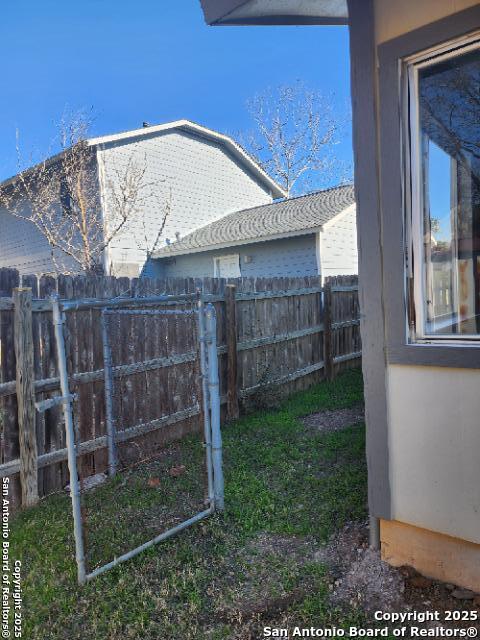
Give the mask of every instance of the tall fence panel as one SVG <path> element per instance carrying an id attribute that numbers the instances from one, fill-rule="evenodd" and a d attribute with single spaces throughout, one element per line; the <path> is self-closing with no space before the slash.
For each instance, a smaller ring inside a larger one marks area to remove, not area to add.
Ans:
<path id="1" fill-rule="evenodd" d="M 56 277 L 19 276 L 16 271 L 2 269 L 0 273 L 0 414 L 2 430 L 0 471 L 12 479 L 14 505 L 20 504 L 21 491 L 18 478 L 21 458 L 16 387 L 15 337 L 13 291 L 17 286 L 30 287 L 32 292 L 33 372 L 36 403 L 42 403 L 60 393 L 50 295 L 56 291 L 62 300 L 141 298 L 163 294 L 175 295 L 177 302 L 171 309 L 181 309 L 192 303 L 199 288 L 205 301 L 214 304 L 217 317 L 217 336 L 222 419 L 236 418 L 240 409 L 277 402 L 279 396 L 307 387 L 325 377 L 332 377 L 348 366 L 358 366 L 361 353 L 356 276 L 339 276 L 322 283 L 319 277 L 292 278 L 194 279 L 138 279 L 60 275 Z M 192 338 L 183 326 L 167 314 L 165 319 L 155 324 L 122 316 L 114 357 L 120 362 L 141 368 L 137 374 L 126 379 L 118 398 L 118 411 L 127 426 L 148 423 L 153 415 L 162 415 L 170 424 L 162 434 L 163 440 L 178 438 L 201 427 L 200 411 L 192 412 L 192 398 L 186 396 L 191 385 L 181 385 L 186 368 L 182 358 L 189 350 Z M 93 442 L 105 436 L 105 397 L 100 307 L 94 305 L 89 308 L 72 309 L 67 315 L 65 330 L 66 353 L 71 389 L 75 396 L 76 427 L 82 442 Z M 35 414 L 38 461 L 38 494 L 43 496 L 63 489 L 68 482 L 65 430 L 61 405 Z M 93 446 L 82 450 L 82 476 L 87 477 L 104 471 L 108 465 L 106 447 Z M 149 375 L 149 363 L 161 360 L 161 375 Z M 168 398 L 162 390 L 167 387 L 179 390 Z M 146 437 L 156 440 L 159 434 Z M 134 455 L 134 439 L 130 452 Z"/>

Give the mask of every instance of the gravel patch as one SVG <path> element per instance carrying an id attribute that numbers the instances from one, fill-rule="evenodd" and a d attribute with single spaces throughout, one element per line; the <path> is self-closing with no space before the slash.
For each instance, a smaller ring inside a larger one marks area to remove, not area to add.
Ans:
<path id="1" fill-rule="evenodd" d="M 367 538 L 368 532 L 366 522 L 348 524 L 321 549 L 316 554 L 316 559 L 323 562 L 329 567 L 331 596 L 332 605 L 344 608 L 352 607 L 361 609 L 367 614 L 378 610 L 389 611 L 397 611 L 403 608 L 402 596 L 404 589 L 404 582 L 401 574 L 380 559 L 380 554 L 369 548 Z"/>
<path id="2" fill-rule="evenodd" d="M 404 582 L 399 572 L 381 560 L 379 553 L 368 548 L 359 550 L 358 558 L 352 564 L 343 577 L 336 581 L 334 590 L 332 594 L 332 603 L 337 604 L 347 604 L 359 607 L 367 613 L 373 613 L 378 610 L 391 612 L 400 610 L 404 607 L 402 595 L 404 591 Z"/>

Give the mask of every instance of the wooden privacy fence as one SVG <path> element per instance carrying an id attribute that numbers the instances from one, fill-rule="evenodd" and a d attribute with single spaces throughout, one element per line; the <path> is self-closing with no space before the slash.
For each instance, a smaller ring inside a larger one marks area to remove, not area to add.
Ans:
<path id="1" fill-rule="evenodd" d="M 67 455 L 61 405 L 40 412 L 35 410 L 34 402 L 48 407 L 48 399 L 60 393 L 49 295 L 56 292 L 62 300 L 104 300 L 116 297 L 135 298 L 161 294 L 176 296 L 175 308 L 191 307 L 199 288 L 205 300 L 213 303 L 217 312 L 220 389 L 225 420 L 237 417 L 241 406 L 274 389 L 286 393 L 305 388 L 325 377 L 331 378 L 344 367 L 358 366 L 361 355 L 357 276 L 340 276 L 328 279 L 322 286 L 319 277 L 292 278 L 194 279 L 136 279 L 89 276 L 19 276 L 17 271 L 2 269 L 0 273 L 0 367 L 1 475 L 10 477 L 13 506 L 34 504 L 41 497 L 62 489 L 68 482 Z M 180 327 L 172 314 L 155 331 L 128 324 L 122 325 L 119 347 L 122 358 L 116 375 L 135 371 L 134 381 L 122 390 L 122 420 L 132 427 L 125 430 L 124 440 L 155 447 L 201 427 L 200 405 L 191 399 L 191 373 L 184 368 L 196 358 L 192 336 Z M 99 307 L 68 311 L 66 323 L 67 357 L 71 388 L 75 395 L 79 455 L 86 477 L 106 470 L 103 358 Z M 151 415 L 151 404 L 155 402 L 156 418 Z"/>

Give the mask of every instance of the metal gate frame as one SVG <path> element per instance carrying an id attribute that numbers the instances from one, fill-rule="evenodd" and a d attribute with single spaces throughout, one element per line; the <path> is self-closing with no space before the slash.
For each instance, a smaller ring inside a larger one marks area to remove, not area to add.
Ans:
<path id="1" fill-rule="evenodd" d="M 218 510 L 224 510 L 224 484 L 222 462 L 222 441 L 220 423 L 220 402 L 215 309 L 212 304 L 205 305 L 200 294 L 197 295 L 197 313 L 203 404 L 204 426 L 209 507 L 141 545 L 88 573 L 86 567 L 81 506 L 80 489 L 77 466 L 77 446 L 75 435 L 72 404 L 74 396 L 70 394 L 64 334 L 65 312 L 82 309 L 102 308 L 101 324 L 104 353 L 104 372 L 106 407 L 106 421 L 109 476 L 116 472 L 115 428 L 111 402 L 107 397 L 111 393 L 113 386 L 112 364 L 107 331 L 106 317 L 109 312 L 122 307 L 133 307 L 171 303 L 182 303 L 188 296 L 153 296 L 141 298 L 118 298 L 107 300 L 92 300 L 60 301 L 58 295 L 52 294 L 51 299 L 61 393 L 53 402 L 62 404 L 65 423 L 71 498 L 74 524 L 75 551 L 77 567 L 78 583 L 82 585 L 99 575 L 139 554 L 150 547 L 174 535 Z"/>

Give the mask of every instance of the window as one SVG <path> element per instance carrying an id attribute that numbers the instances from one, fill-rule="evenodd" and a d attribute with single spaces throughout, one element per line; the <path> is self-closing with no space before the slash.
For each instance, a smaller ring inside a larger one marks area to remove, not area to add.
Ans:
<path id="1" fill-rule="evenodd" d="M 233 254 L 231 255 L 220 256 L 214 258 L 214 277 L 221 278 L 234 278 L 241 277 L 239 255 L 237 254 Z"/>
<path id="2" fill-rule="evenodd" d="M 480 41 L 472 39 L 460 45 L 420 56 L 407 62 L 408 97 L 406 104 L 409 127 L 408 145 L 410 197 L 408 201 L 407 240 L 408 253 L 407 264 L 410 296 L 409 313 L 410 339 L 414 341 L 455 340 L 478 340 L 480 336 Z"/>
<path id="3" fill-rule="evenodd" d="M 60 184 L 60 202 L 62 209 L 62 213 L 66 216 L 70 214 L 73 207 L 72 199 L 69 186 L 65 179 L 61 179 Z"/>

